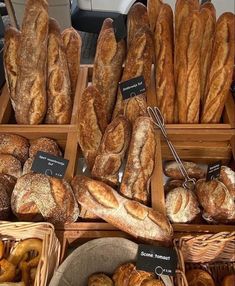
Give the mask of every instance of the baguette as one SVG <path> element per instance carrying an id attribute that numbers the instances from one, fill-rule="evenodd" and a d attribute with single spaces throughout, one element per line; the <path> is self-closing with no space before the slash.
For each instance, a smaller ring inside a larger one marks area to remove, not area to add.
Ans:
<path id="1" fill-rule="evenodd" d="M 17 30 L 17 29 L 13 27 L 10 27 L 6 30 L 5 34 L 4 55 L 3 57 L 5 74 L 6 81 L 13 109 L 15 110 L 16 92 L 17 75 L 18 71 L 17 64 L 17 52 L 19 47 L 21 32 Z"/>
<path id="2" fill-rule="evenodd" d="M 202 29 L 200 16 L 199 12 L 192 12 L 189 16 L 184 18 L 182 22 L 182 28 L 179 35 L 180 47 L 178 50 L 178 58 L 180 65 L 178 71 L 177 81 L 176 83 L 177 97 L 179 116 L 179 123 L 199 123 L 200 94 L 200 45 L 202 37 Z"/>
<path id="3" fill-rule="evenodd" d="M 15 109 L 15 115 L 17 123 L 22 124 L 38 124 L 43 121 L 46 111 L 47 106 L 46 85 L 46 72 L 47 50 L 48 28 L 49 17 L 48 16 L 48 5 L 46 1 L 42 0 L 27 0 L 25 8 L 25 12 L 22 24 L 22 28 L 20 42 L 17 55 L 17 68 L 18 66 L 17 76 Z"/>
<path id="4" fill-rule="evenodd" d="M 82 40 L 79 34 L 75 29 L 71 27 L 72 28 L 68 28 L 63 31 L 62 36 L 66 54 L 66 60 L 67 58 L 69 72 L 71 85 L 72 98 L 74 98 L 76 89 L 77 82 L 80 66 L 81 48 L 82 44 Z"/>
<path id="5" fill-rule="evenodd" d="M 165 216 L 160 213 L 137 202 L 132 201 L 119 195 L 114 189 L 102 182 L 93 180 L 83 176 L 75 176 L 71 182 L 77 201 L 87 209 L 91 209 L 94 213 L 116 227 L 132 235 L 137 238 L 153 242 L 156 241 L 160 241 L 168 244 L 171 241 L 173 233 L 171 225 Z"/>
<path id="6" fill-rule="evenodd" d="M 97 156 L 91 173 L 94 178 L 101 180 L 112 186 L 117 186 L 119 177 L 119 170 L 123 162 L 124 157 L 127 149 L 128 148 L 131 135 L 131 128 L 129 123 L 127 119 L 123 116 L 119 116 L 114 119 L 108 126 L 106 129 L 99 147 Z"/>
<path id="7" fill-rule="evenodd" d="M 48 79 L 47 84 L 48 106 L 45 122 L 49 124 L 69 124 L 70 122 L 72 110 L 71 87 L 68 67 L 65 50 L 63 43 L 62 37 L 60 32 L 60 28 L 56 20 L 51 18 L 49 24 L 48 49 Z"/>
<path id="8" fill-rule="evenodd" d="M 150 27 L 151 31 L 154 32 L 156 27 L 156 24 L 161 7 L 162 3 L 163 4 L 161 0 L 148 0 L 147 3 L 147 10 L 149 19 Z"/>
<path id="9" fill-rule="evenodd" d="M 229 91 L 232 81 L 234 62 L 235 38 L 235 17 L 233 13 L 225 13 L 221 15 L 216 24 L 216 28 L 214 41 L 212 53 L 212 58 L 211 67 L 207 79 L 205 98 L 205 105 L 204 103 L 201 119 L 201 123 L 219 123 Z"/>
<path id="10" fill-rule="evenodd" d="M 103 111 L 103 114 L 105 122 L 105 128 L 110 123 L 115 102 L 118 85 L 121 75 L 122 69 L 122 65 L 124 60 L 125 54 L 125 43 L 123 39 L 119 42 L 116 41 L 113 27 L 109 28 L 112 22 L 111 19 L 106 19 L 98 39 L 93 71 L 92 84 L 97 88 L 100 93 L 100 107 Z"/>
<path id="11" fill-rule="evenodd" d="M 155 158 L 155 153 L 156 145 L 154 127 L 152 122 L 149 117 L 139 117 L 136 121 L 134 126 L 130 144 L 128 156 L 126 166 L 121 184 L 120 191 L 121 194 L 127 197 L 138 201 L 144 204 L 148 204 L 149 200 L 149 195 L 150 179 L 154 168 Z"/>
<path id="12" fill-rule="evenodd" d="M 212 3 L 206 3 L 200 6 L 200 15 L 202 23 L 202 36 L 201 57 L 201 68 L 200 72 L 201 76 L 201 103 L 203 104 L 205 101 L 205 87 L 206 85 L 208 72 L 210 68 L 211 62 L 212 47 L 213 43 L 215 29 L 216 19 L 216 12 L 214 7 Z"/>
<path id="13" fill-rule="evenodd" d="M 163 4 L 160 11 L 156 25 L 155 36 L 155 42 L 156 52 L 155 56 L 156 70 L 156 87 L 157 105 L 161 112 L 166 123 L 174 123 L 174 112 L 175 92 L 174 73 L 174 69 L 173 48 L 174 50 L 173 41 L 173 13 L 171 8 L 168 4 Z"/>

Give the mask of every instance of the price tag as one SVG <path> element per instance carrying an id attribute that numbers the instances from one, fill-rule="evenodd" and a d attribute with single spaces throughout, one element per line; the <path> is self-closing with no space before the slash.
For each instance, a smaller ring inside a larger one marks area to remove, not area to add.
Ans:
<path id="1" fill-rule="evenodd" d="M 119 15 L 119 16 L 113 19 L 113 27 L 115 35 L 116 41 L 118 42 L 125 38 L 127 35 L 127 31 L 124 17 L 123 15 Z"/>
<path id="2" fill-rule="evenodd" d="M 130 98 L 146 92 L 146 87 L 145 83 L 144 78 L 143 76 L 138 76 L 140 77 L 133 78 L 124 82 L 122 82 L 119 84 L 120 90 L 122 94 L 123 100 L 129 99 Z"/>
<path id="3" fill-rule="evenodd" d="M 61 179 L 64 177 L 68 164 L 69 161 L 63 158 L 52 155 L 45 152 L 39 151 L 38 151 L 33 162 L 31 170 L 35 172 L 43 174 L 57 178 Z"/>
<path id="4" fill-rule="evenodd" d="M 214 163 L 208 165 L 206 180 L 207 181 L 208 181 L 218 178 L 220 176 L 221 166 L 221 161 L 218 161 Z"/>
<path id="5" fill-rule="evenodd" d="M 138 250 L 137 262 L 136 264 L 137 270 L 141 270 L 145 271 L 152 272 L 159 276 L 166 275 L 170 276 L 174 276 L 177 265 L 177 256 L 176 252 L 173 248 L 169 248 L 156 246 L 146 245 L 140 244 Z"/>

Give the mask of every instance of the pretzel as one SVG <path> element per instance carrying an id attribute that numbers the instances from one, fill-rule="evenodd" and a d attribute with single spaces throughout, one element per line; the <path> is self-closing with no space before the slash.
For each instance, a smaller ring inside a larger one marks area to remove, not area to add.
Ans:
<path id="1" fill-rule="evenodd" d="M 14 265 L 5 259 L 1 259 L 3 260 L 0 260 L 0 283 L 3 282 L 10 282 L 15 279 L 16 269 L 15 265 Z"/>

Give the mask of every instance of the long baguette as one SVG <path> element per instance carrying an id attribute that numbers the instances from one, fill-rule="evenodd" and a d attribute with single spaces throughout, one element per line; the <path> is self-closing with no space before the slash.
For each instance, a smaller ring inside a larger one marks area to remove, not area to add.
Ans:
<path id="1" fill-rule="evenodd" d="M 147 10 L 149 19 L 150 27 L 151 31 L 154 32 L 156 27 L 156 24 L 161 7 L 161 5 L 164 3 L 160 0 L 148 0 L 147 3 Z"/>
<path id="2" fill-rule="evenodd" d="M 125 198 L 120 195 L 113 189 L 109 186 L 101 182 L 82 176 L 75 176 L 72 181 L 71 184 L 77 200 L 80 204 L 100 217 L 116 227 L 138 238 L 152 242 L 157 241 L 168 243 L 171 241 L 173 233 L 171 225 L 165 216 L 160 213 L 137 202 Z"/>

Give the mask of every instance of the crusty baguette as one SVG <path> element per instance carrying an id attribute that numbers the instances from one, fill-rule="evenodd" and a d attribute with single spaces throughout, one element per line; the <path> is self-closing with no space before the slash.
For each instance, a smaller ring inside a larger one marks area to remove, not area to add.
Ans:
<path id="1" fill-rule="evenodd" d="M 72 98 L 74 98 L 77 82 L 80 67 L 80 63 L 81 51 L 82 41 L 81 37 L 77 31 L 73 28 L 71 27 L 66 29 L 65 29 L 62 34 L 63 42 L 65 47 L 66 57 L 67 59 L 70 78 L 71 86 Z"/>
<path id="2" fill-rule="evenodd" d="M 139 2 L 136 2 L 131 8 L 128 13 L 127 22 L 127 46 L 129 47 L 131 43 L 135 36 L 136 32 L 140 29 L 145 27 L 149 28 L 149 20 L 148 18 L 147 9 L 145 5 Z"/>
<path id="3" fill-rule="evenodd" d="M 173 13 L 171 7 L 167 4 L 162 4 L 156 25 L 155 34 L 155 48 L 156 78 L 156 89 L 157 105 L 161 112 L 166 123 L 174 123 L 174 111 L 175 93 L 174 70 L 174 60 L 173 56 L 174 50 L 174 45 L 173 22 Z"/>
<path id="4" fill-rule="evenodd" d="M 200 16 L 199 12 L 195 11 L 188 16 L 183 19 L 182 24 L 182 28 L 179 34 L 180 47 L 178 50 L 178 58 L 180 65 L 178 69 L 178 73 L 176 85 L 179 117 L 179 123 L 199 123 L 200 94 L 200 47 L 202 36 L 202 29 Z"/>
<path id="5" fill-rule="evenodd" d="M 106 127 L 106 122 L 104 114 L 106 112 L 100 107 L 102 106 L 101 101 L 102 100 L 101 95 L 97 89 L 94 86 L 90 85 L 84 91 L 82 95 L 79 107 L 78 116 L 78 123 L 79 121 L 78 130 L 78 141 L 83 153 L 84 157 L 89 168 L 91 171 L 93 166 L 97 153 L 102 137 Z"/>
<path id="6" fill-rule="evenodd" d="M 49 24 L 48 47 L 47 65 L 48 71 L 47 85 L 48 107 L 45 122 L 49 124 L 66 124 L 70 123 L 72 109 L 71 86 L 68 67 L 64 45 L 59 26 L 56 20 L 51 18 Z"/>
<path id="7" fill-rule="evenodd" d="M 229 91 L 232 81 L 234 62 L 235 40 L 235 17 L 233 13 L 225 13 L 221 15 L 216 24 L 216 29 L 213 47 L 212 52 L 212 60 L 210 70 L 208 74 L 206 87 L 205 100 L 205 105 L 204 103 L 201 119 L 201 123 L 219 123 Z"/>
<path id="8" fill-rule="evenodd" d="M 205 101 L 205 87 L 206 85 L 208 72 L 210 68 L 211 64 L 211 58 L 213 42 L 215 30 L 216 18 L 216 12 L 214 7 L 212 3 L 207 3 L 206 3 L 200 6 L 200 15 L 202 23 L 202 35 L 201 56 L 201 68 L 200 72 L 201 76 L 201 99 L 202 105 Z"/>
<path id="9" fill-rule="evenodd" d="M 151 31 L 153 32 L 155 31 L 157 19 L 160 11 L 161 5 L 163 4 L 161 0 L 148 0 L 147 3 L 147 10 L 149 19 L 150 27 Z"/>
<path id="10" fill-rule="evenodd" d="M 151 241 L 159 241 L 169 243 L 173 234 L 171 225 L 165 216 L 158 212 L 139 203 L 123 197 L 117 193 L 114 189 L 102 182 L 98 181 L 82 176 L 75 176 L 72 181 L 71 184 L 78 202 L 87 209 L 89 209 L 97 215 L 118 228 L 140 239 Z"/>
<path id="11" fill-rule="evenodd" d="M 151 74 L 151 70 L 153 54 L 153 38 L 152 34 L 150 30 L 146 28 L 142 28 L 136 33 L 128 51 L 127 57 L 121 81 L 121 83 L 128 80 L 142 75 L 144 78 L 147 91 L 148 92 L 150 86 Z M 129 120 L 134 121 L 138 116 L 146 114 L 145 109 L 145 102 L 146 100 L 145 95 L 138 98 L 131 98 L 128 100 L 123 101 L 120 89 L 118 91 L 117 99 L 113 115 L 113 118 L 120 114 L 126 115 Z M 137 107 L 132 108 L 132 103 Z"/>
<path id="12" fill-rule="evenodd" d="M 41 123 L 45 115 L 47 106 L 46 85 L 46 74 L 47 50 L 48 28 L 49 19 L 48 14 L 48 5 L 46 0 L 27 0 L 25 8 L 25 12 L 22 24 L 21 37 L 17 57 L 17 66 L 18 66 L 16 90 L 16 97 L 15 114 L 17 123 L 22 124 L 37 124 Z"/>
<path id="13" fill-rule="evenodd" d="M 15 28 L 14 27 L 10 27 L 5 31 L 4 56 L 3 55 L 4 62 L 5 76 L 8 89 L 13 109 L 15 109 L 16 91 L 17 75 L 18 71 L 17 64 L 17 52 L 19 47 L 20 39 L 21 32 Z"/>
<path id="14" fill-rule="evenodd" d="M 96 159 L 91 173 L 93 177 L 102 181 L 112 186 L 118 185 L 119 174 L 119 170 L 123 162 L 124 157 L 127 149 L 128 148 L 131 135 L 131 127 L 127 119 L 123 116 L 118 116 L 110 123 L 106 129 L 99 147 Z"/>
<path id="15" fill-rule="evenodd" d="M 150 179 L 154 168 L 155 160 L 155 153 L 156 145 L 154 127 L 152 122 L 149 117 L 139 117 L 136 121 L 134 125 L 130 144 L 127 161 L 120 189 L 120 193 L 125 196 L 133 199 L 148 205 L 149 199 Z"/>
<path id="16" fill-rule="evenodd" d="M 113 27 L 109 28 L 112 22 L 110 19 L 106 19 L 103 24 L 104 26 L 102 29 L 97 42 L 96 54 L 95 56 L 93 72 L 92 83 L 98 90 L 101 96 L 100 107 L 103 111 L 103 114 L 105 122 L 105 127 L 110 123 L 115 102 L 116 98 L 116 94 L 121 75 L 122 69 L 122 65 L 124 60 L 125 54 L 125 44 L 124 40 L 117 42 L 115 36 Z"/>

